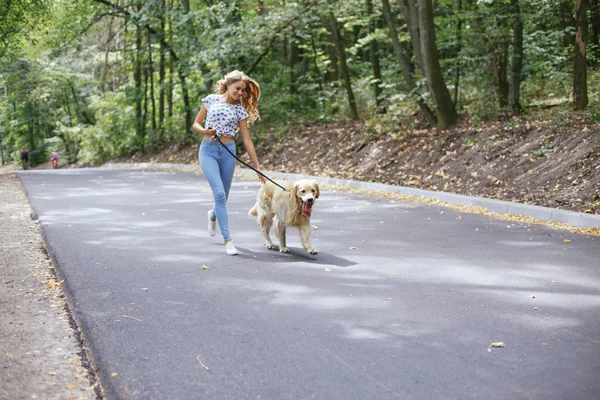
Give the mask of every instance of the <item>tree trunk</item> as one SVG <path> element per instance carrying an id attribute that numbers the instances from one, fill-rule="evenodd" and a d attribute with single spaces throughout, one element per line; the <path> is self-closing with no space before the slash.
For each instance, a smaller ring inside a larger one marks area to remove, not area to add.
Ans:
<path id="1" fill-rule="evenodd" d="M 325 49 L 328 55 L 331 62 L 330 65 L 330 69 L 328 68 L 326 72 L 326 76 L 329 82 L 335 82 L 339 80 L 338 58 L 337 53 L 335 47 L 328 44 L 325 44 Z M 334 41 L 332 35 L 330 40 Z"/>
<path id="2" fill-rule="evenodd" d="M 341 41 L 340 32 L 336 18 L 333 12 L 332 0 L 327 0 L 327 4 L 329 5 L 330 19 L 334 43 L 336 48 L 340 66 L 347 94 L 352 119 L 357 120 L 358 118 L 358 113 L 353 92 L 352 90 L 349 73 L 346 61 L 345 51 Z"/>
<path id="3" fill-rule="evenodd" d="M 112 16 L 109 22 L 109 27 L 108 38 L 105 47 L 105 55 L 103 68 L 101 77 L 100 82 L 100 93 L 104 93 L 105 84 L 109 66 L 109 61 L 108 61 L 110 50 L 109 43 L 113 35 L 113 18 Z"/>
<path id="4" fill-rule="evenodd" d="M 456 124 L 458 117 L 443 77 L 438 58 L 432 3 L 431 0 L 418 0 L 419 22 L 421 45 L 425 73 L 432 97 L 436 106 L 436 114 L 438 118 L 438 129 L 446 129 Z"/>
<path id="5" fill-rule="evenodd" d="M 518 114 L 522 113 L 522 108 L 520 102 L 520 94 L 521 76 L 523 61 L 523 23 L 519 4 L 519 0 L 511 0 L 511 11 L 513 23 L 513 47 L 510 88 L 509 104 L 513 111 Z"/>
<path id="6" fill-rule="evenodd" d="M 28 102 L 27 105 L 26 109 L 28 112 L 28 118 L 29 120 L 27 125 L 28 125 L 29 147 L 29 151 L 30 159 L 32 153 L 35 149 L 35 142 L 34 138 L 35 134 L 34 125 L 34 118 L 33 116 L 35 111 L 34 108 L 30 102 Z"/>
<path id="7" fill-rule="evenodd" d="M 590 0 L 589 9 L 590 7 L 591 19 L 590 17 L 591 27 L 590 43 L 594 55 L 593 59 L 595 60 L 594 63 L 597 66 L 600 61 L 600 0 Z"/>
<path id="8" fill-rule="evenodd" d="M 388 25 L 390 35 L 396 58 L 402 69 L 404 80 L 411 93 L 416 90 L 416 84 L 414 80 L 414 67 L 411 62 L 407 47 L 400 44 L 398 37 L 398 30 L 396 26 L 395 18 L 392 14 L 389 0 L 382 0 L 383 13 Z M 417 102 L 420 108 L 424 113 L 431 124 L 436 126 L 437 120 L 435 115 L 433 112 L 421 98 L 418 95 Z M 418 31 L 416 33 L 418 36 Z"/>
<path id="9" fill-rule="evenodd" d="M 148 117 L 148 81 L 149 77 L 147 73 L 148 69 L 145 64 L 146 60 L 144 60 L 144 68 L 142 69 L 143 79 L 144 84 L 143 87 L 143 107 L 142 120 L 142 124 L 144 131 L 146 130 L 146 126 Z M 144 136 L 146 136 L 146 133 L 144 133 Z"/>
<path id="10" fill-rule="evenodd" d="M 166 92 L 167 100 L 167 115 L 170 120 L 173 115 L 173 94 L 174 82 L 173 84 L 174 66 L 173 57 L 169 55 L 168 62 L 168 80 Z M 169 39 L 169 43 L 173 43 L 173 21 L 171 17 L 171 13 L 169 13 L 169 19 L 168 24 L 169 28 L 168 35 Z M 173 0 L 170 0 L 168 8 L 173 10 Z"/>
<path id="11" fill-rule="evenodd" d="M 576 31 L 575 50 L 573 76 L 573 100 L 575 110 L 584 110 L 588 103 L 587 88 L 586 51 L 587 29 L 586 7 L 587 5 L 587 0 L 575 0 Z"/>
<path id="12" fill-rule="evenodd" d="M 144 123 L 142 113 L 142 77 L 143 59 L 142 28 L 136 25 L 136 45 L 134 74 L 135 94 L 135 109 L 136 131 L 136 135 L 143 151 L 144 148 L 144 135 L 145 137 Z"/>
<path id="13" fill-rule="evenodd" d="M 570 28 L 573 28 L 575 26 L 576 22 L 573 16 L 573 7 L 572 9 L 573 0 L 560 0 L 560 6 L 561 19 L 563 30 L 563 46 L 567 46 L 571 47 L 575 45 L 575 36 L 571 33 Z"/>
<path id="14" fill-rule="evenodd" d="M 69 94 L 66 88 L 64 89 L 63 90 L 63 95 L 64 109 L 65 107 L 67 122 L 66 120 L 67 126 L 72 127 L 72 120 L 71 115 L 72 115 L 71 111 L 70 104 Z"/>
<path id="15" fill-rule="evenodd" d="M 382 91 L 381 87 L 382 81 L 381 70 L 379 60 L 377 39 L 372 38 L 369 43 L 370 47 L 369 52 L 374 77 L 373 84 L 377 113 L 382 113 L 383 115 L 386 111 L 381 98 Z M 373 13 L 373 7 L 372 0 L 366 0 L 367 17 L 368 19 L 367 27 L 369 35 L 374 35 L 375 31 L 375 23 Z"/>
<path id="16" fill-rule="evenodd" d="M 403 12 L 404 19 L 406 22 L 409 35 L 411 39 L 412 48 L 419 67 L 423 71 L 423 61 L 420 42 L 418 9 L 417 0 L 401 0 L 400 2 Z"/>
<path id="17" fill-rule="evenodd" d="M 151 44 L 152 38 L 149 32 L 147 37 L 148 43 L 148 55 L 147 74 L 149 78 L 150 82 L 150 93 L 151 119 L 152 133 L 151 140 L 154 142 L 156 131 L 156 106 L 154 88 L 154 69 L 152 53 L 152 48 Z"/>
<path id="18" fill-rule="evenodd" d="M 320 92 L 323 92 L 323 89 L 322 82 L 325 77 L 324 73 L 321 72 L 317 63 L 318 54 L 316 48 L 314 41 L 313 33 L 311 29 L 310 34 L 311 46 L 313 54 L 312 58 L 315 70 L 319 78 L 317 80 Z"/>
<path id="19" fill-rule="evenodd" d="M 508 72 L 508 63 L 509 41 L 506 32 L 508 26 L 507 21 L 506 13 L 503 12 L 504 15 L 498 16 L 499 22 L 499 30 L 498 28 L 499 40 L 498 47 L 495 52 L 494 57 L 496 57 L 496 70 L 494 71 L 496 84 L 496 89 L 499 107 L 504 108 L 508 106 L 509 89 Z M 500 11 L 506 11 L 505 7 L 501 7 Z"/>
<path id="20" fill-rule="evenodd" d="M 462 20 L 461 16 L 462 10 L 462 0 L 458 0 L 457 13 L 457 30 L 456 39 L 455 72 L 454 99 L 453 102 L 456 108 L 458 104 L 458 99 L 460 79 L 460 55 L 462 48 Z"/>
<path id="21" fill-rule="evenodd" d="M 410 60 L 409 50 L 406 45 L 400 43 L 398 36 L 398 31 L 394 15 L 392 14 L 389 0 L 382 0 L 383 13 L 388 25 L 390 35 L 396 58 L 402 69 L 405 81 L 409 89 L 412 90 L 416 87 L 414 80 L 414 68 Z"/>
<path id="22" fill-rule="evenodd" d="M 3 153 L 3 149 L 2 145 L 3 141 L 3 136 L 4 135 L 0 134 L 0 157 L 1 163 L 0 165 L 4 166 L 5 165 L 5 161 Z"/>
<path id="23" fill-rule="evenodd" d="M 295 72 L 298 61 L 298 47 L 296 41 L 297 38 L 293 31 L 293 29 L 289 38 L 289 67 L 290 89 L 290 94 L 293 95 L 297 94 L 297 88 Z"/>
<path id="24" fill-rule="evenodd" d="M 194 135 L 197 133 L 192 130 L 192 121 L 193 119 L 191 105 L 189 97 L 189 91 L 187 86 L 187 82 L 185 72 L 182 64 L 179 60 L 172 48 L 169 46 L 170 53 L 171 57 L 176 64 L 177 71 L 180 81 L 185 110 L 185 115 L 186 135 Z M 189 0 L 182 0 L 183 6 L 184 14 L 189 14 L 190 8 Z M 193 27 L 190 22 L 190 28 L 193 29 Z M 210 87 L 206 89 L 210 92 Z M 208 87 L 208 82 L 205 82 Z"/>
<path id="25" fill-rule="evenodd" d="M 160 53 L 159 58 L 159 83 L 158 81 L 159 91 L 158 128 L 158 136 L 159 142 L 163 142 L 165 113 L 165 80 L 166 58 L 165 60 L 166 49 L 165 14 L 166 13 L 165 0 L 160 0 L 159 7 L 160 5 L 159 41 L 159 49 Z"/>

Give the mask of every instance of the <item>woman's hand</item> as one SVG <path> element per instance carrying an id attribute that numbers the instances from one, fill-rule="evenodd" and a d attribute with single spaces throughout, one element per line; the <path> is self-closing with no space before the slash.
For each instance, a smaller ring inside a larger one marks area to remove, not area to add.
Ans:
<path id="1" fill-rule="evenodd" d="M 209 135 L 214 136 L 216 134 L 217 130 L 218 129 L 210 127 L 206 129 L 204 129 L 202 133 L 205 135 Z"/>
<path id="2" fill-rule="evenodd" d="M 258 178 L 261 183 L 264 184 L 266 183 L 266 180 L 264 176 L 258 173 L 257 174 Z M 256 171 L 259 171 L 260 169 L 260 165 L 257 163 L 255 163 L 254 166 Z"/>
<path id="3" fill-rule="evenodd" d="M 266 179 L 264 178 L 265 177 L 259 174 L 257 174 L 258 176 L 259 181 L 263 184 L 267 183 L 266 182 Z"/>

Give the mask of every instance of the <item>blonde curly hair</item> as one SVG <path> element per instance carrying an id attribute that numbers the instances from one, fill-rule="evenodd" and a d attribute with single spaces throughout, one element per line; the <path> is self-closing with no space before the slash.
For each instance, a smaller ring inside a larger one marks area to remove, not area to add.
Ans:
<path id="1" fill-rule="evenodd" d="M 239 81 L 244 81 L 246 84 L 246 88 L 240 101 L 241 105 L 245 108 L 249 115 L 248 120 L 249 125 L 253 124 L 260 116 L 258 110 L 258 103 L 261 93 L 259 84 L 242 72 L 237 70 L 234 70 L 226 75 L 216 83 L 216 93 L 220 95 L 226 93 L 229 86 Z"/>

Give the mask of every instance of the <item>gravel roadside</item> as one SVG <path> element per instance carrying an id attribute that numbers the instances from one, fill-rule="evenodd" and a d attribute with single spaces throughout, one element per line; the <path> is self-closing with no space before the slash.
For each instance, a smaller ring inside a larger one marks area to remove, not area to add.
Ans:
<path id="1" fill-rule="evenodd" d="M 62 286 L 54 270 L 54 266 L 46 251 L 39 224 L 33 214 L 19 180 L 13 175 L 0 170 L 0 378 L 0 399 L 99 399 L 101 395 L 83 349 L 80 335 L 69 312 Z"/>

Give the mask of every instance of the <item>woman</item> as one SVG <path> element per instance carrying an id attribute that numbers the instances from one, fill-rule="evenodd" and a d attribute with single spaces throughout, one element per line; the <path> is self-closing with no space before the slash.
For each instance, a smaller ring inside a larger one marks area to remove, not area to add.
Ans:
<path id="1" fill-rule="evenodd" d="M 216 93 L 203 98 L 203 104 L 193 124 L 193 129 L 203 136 L 199 152 L 200 166 L 210 185 L 214 200 L 214 208 L 208 211 L 208 233 L 212 236 L 216 235 L 216 225 L 217 221 L 222 234 L 227 254 L 232 255 L 238 254 L 230 235 L 228 225 L 228 218 L 226 205 L 236 164 L 236 160 L 224 147 L 236 155 L 236 149 L 234 138 L 239 128 L 245 149 L 249 155 L 254 167 L 259 170 L 260 166 L 248 128 L 248 123 L 252 124 L 259 116 L 257 105 L 260 95 L 260 86 L 241 71 L 234 70 L 217 82 Z M 258 174 L 259 181 L 265 184 L 265 178 Z M 207 128 L 202 127 L 205 120 Z M 217 135 L 220 139 L 221 143 L 216 140 Z"/>

